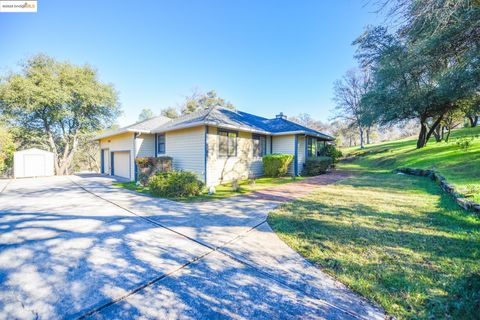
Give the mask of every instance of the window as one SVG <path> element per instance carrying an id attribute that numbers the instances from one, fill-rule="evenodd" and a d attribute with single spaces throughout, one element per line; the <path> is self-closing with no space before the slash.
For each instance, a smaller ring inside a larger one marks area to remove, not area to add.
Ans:
<path id="1" fill-rule="evenodd" d="M 157 154 L 165 154 L 166 150 L 166 145 L 165 140 L 166 142 L 165 135 L 166 134 L 158 134 L 157 137 Z"/>
<path id="2" fill-rule="evenodd" d="M 309 157 L 313 157 L 317 155 L 316 150 L 317 144 L 317 140 L 316 138 L 308 137 L 307 139 L 308 143 L 307 148 L 307 156 Z"/>
<path id="3" fill-rule="evenodd" d="M 237 154 L 237 139 L 238 133 L 233 131 L 219 130 L 218 129 L 219 141 L 219 156 L 222 157 L 229 157 L 236 156 Z"/>
<path id="4" fill-rule="evenodd" d="M 324 152 L 325 145 L 325 141 L 318 140 L 317 143 L 317 156 L 321 156 Z"/>
<path id="5" fill-rule="evenodd" d="M 252 135 L 253 145 L 253 157 L 261 157 L 265 155 L 266 153 L 266 137 L 262 135 L 254 134 Z"/>

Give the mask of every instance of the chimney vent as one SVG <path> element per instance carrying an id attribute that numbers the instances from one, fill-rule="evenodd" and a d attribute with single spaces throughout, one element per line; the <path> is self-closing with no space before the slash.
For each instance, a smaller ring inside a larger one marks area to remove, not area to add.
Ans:
<path id="1" fill-rule="evenodd" d="M 282 113 L 284 112 L 281 112 L 275 116 L 277 117 L 275 118 L 280 119 L 287 119 L 287 116 Z"/>

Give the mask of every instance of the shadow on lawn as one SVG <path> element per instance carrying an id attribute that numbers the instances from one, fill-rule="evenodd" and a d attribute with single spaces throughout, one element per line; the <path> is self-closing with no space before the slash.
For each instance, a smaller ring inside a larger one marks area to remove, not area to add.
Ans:
<path id="1" fill-rule="evenodd" d="M 435 318 L 474 318 L 480 313 L 480 276 L 479 272 L 480 242 L 478 235 L 480 220 L 472 213 L 462 210 L 431 181 L 416 177 L 396 177 L 392 174 L 373 174 L 358 176 L 340 182 L 331 190 L 322 190 L 322 198 L 326 201 L 320 201 L 314 196 L 286 205 L 281 212 L 270 217 L 269 222 L 276 231 L 295 238 L 295 248 L 326 270 L 340 279 L 346 279 L 349 286 L 364 295 L 375 299 L 392 313 L 396 307 L 402 317 Z M 429 201 L 428 205 L 419 205 L 416 195 L 428 195 L 422 201 Z M 338 195 L 346 201 L 328 200 L 344 190 L 345 194 Z M 349 196 L 353 186 L 360 193 Z M 389 309 L 392 304 L 398 305 Z"/>

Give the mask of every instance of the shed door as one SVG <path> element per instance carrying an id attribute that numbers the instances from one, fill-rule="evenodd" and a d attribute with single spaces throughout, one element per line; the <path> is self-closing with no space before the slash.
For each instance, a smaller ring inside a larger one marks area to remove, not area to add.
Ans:
<path id="1" fill-rule="evenodd" d="M 114 171 L 114 175 L 116 176 L 123 177 L 129 179 L 130 179 L 130 153 L 128 152 L 114 152 L 113 162 Z"/>
<path id="2" fill-rule="evenodd" d="M 25 154 L 24 157 L 24 176 L 27 177 L 46 176 L 46 160 L 44 155 L 38 154 Z"/>

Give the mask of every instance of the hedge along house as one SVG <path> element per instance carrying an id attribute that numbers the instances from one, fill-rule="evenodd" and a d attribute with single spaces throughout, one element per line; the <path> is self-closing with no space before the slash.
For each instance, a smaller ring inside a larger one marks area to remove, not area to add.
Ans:
<path id="1" fill-rule="evenodd" d="M 172 157 L 173 169 L 194 172 L 208 187 L 237 179 L 244 179 L 263 176 L 262 156 L 273 153 L 292 154 L 295 158 L 289 168 L 290 175 L 301 175 L 306 157 L 317 156 L 318 150 L 326 144 L 324 143 L 335 140 L 330 136 L 290 121 L 281 113 L 271 120 L 243 112 L 217 107 L 199 111 L 173 119 L 157 117 L 103 134 L 95 138 L 100 142 L 101 152 L 101 173 L 121 177 L 134 181 L 136 177 L 135 157 L 154 157 L 167 156 Z"/>

